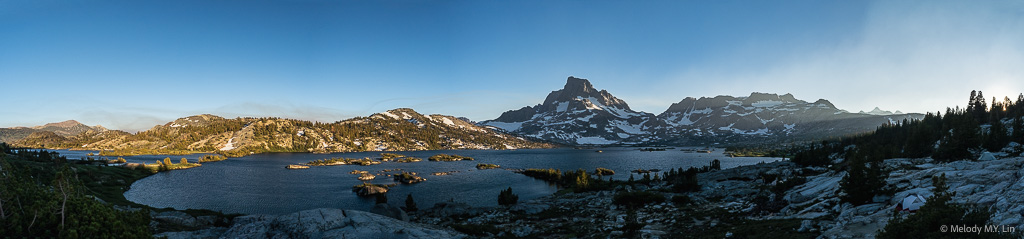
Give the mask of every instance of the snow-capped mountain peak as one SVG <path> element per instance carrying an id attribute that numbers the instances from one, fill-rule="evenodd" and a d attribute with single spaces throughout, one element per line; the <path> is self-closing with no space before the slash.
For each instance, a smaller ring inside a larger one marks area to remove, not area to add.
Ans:
<path id="1" fill-rule="evenodd" d="M 568 144 L 606 144 L 617 143 L 629 140 L 644 140 L 642 139 L 631 139 L 637 136 L 644 136 L 651 135 L 646 130 L 652 127 L 649 123 L 656 122 L 654 115 L 631 110 L 626 102 L 611 95 L 608 91 L 595 89 L 588 80 L 569 76 L 563 89 L 550 92 L 542 104 L 505 112 L 497 119 L 481 122 L 485 125 L 528 136 Z"/>

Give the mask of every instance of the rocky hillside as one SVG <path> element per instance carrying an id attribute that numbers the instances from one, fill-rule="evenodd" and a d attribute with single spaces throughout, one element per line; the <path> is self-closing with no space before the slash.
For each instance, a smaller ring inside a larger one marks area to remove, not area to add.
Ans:
<path id="1" fill-rule="evenodd" d="M 136 134 L 131 134 L 119 131 L 88 131 L 74 136 L 64 137 L 48 131 L 14 142 L 15 146 L 109 150 L 116 154 L 219 152 L 235 156 L 266 152 L 320 152 L 385 151 L 450 149 L 506 149 L 548 147 L 548 146 L 501 133 L 466 122 L 456 117 L 440 115 L 422 115 L 410 109 L 396 109 L 366 117 L 360 117 L 332 123 L 325 123 L 276 118 L 242 118 L 228 119 L 212 115 L 199 115 L 181 118 Z"/>
<path id="2" fill-rule="evenodd" d="M 34 129 L 25 127 L 14 127 L 12 128 L 0 128 L 0 142 L 6 142 L 10 143 L 24 138 L 28 136 L 33 133 L 39 131 Z"/>
<path id="3" fill-rule="evenodd" d="M 807 176 L 805 183 L 785 192 L 783 198 L 787 205 L 770 218 L 796 218 L 805 220 L 804 227 L 809 230 L 819 231 L 827 238 L 873 238 L 875 234 L 887 224 L 892 217 L 898 204 L 905 198 L 912 195 L 918 195 L 929 199 L 934 195 L 932 181 L 933 176 L 945 175 L 948 179 L 948 188 L 955 193 L 951 203 L 973 206 L 991 210 L 990 224 L 1013 227 L 1018 231 L 1024 228 L 1020 213 L 1024 208 L 1024 180 L 1020 176 L 1024 171 L 1021 167 L 1024 163 L 1024 158 L 1018 157 L 1001 158 L 989 156 L 976 161 L 937 162 L 929 158 L 908 159 L 904 158 L 884 160 L 883 166 L 888 173 L 887 184 L 893 187 L 894 195 L 890 197 L 875 197 L 873 202 L 857 206 L 841 202 L 840 198 L 841 192 L 839 183 L 847 172 L 828 171 L 814 176 Z M 729 196 L 750 198 L 754 191 L 739 184 L 720 183 L 709 185 L 720 188 L 722 193 Z M 776 168 L 774 173 L 793 175 L 809 170 L 800 168 L 789 163 L 784 166 Z M 739 192 L 748 191 L 747 195 L 728 192 Z"/>
<path id="4" fill-rule="evenodd" d="M 43 132 L 51 132 L 58 136 L 67 137 L 73 136 L 92 131 L 93 132 L 103 132 L 109 130 L 99 125 L 95 126 L 88 126 L 74 120 L 69 120 L 57 123 L 49 123 L 41 126 L 27 127 L 0 128 L 0 142 L 7 142 L 9 143 L 23 139 L 34 133 Z M 39 138 L 41 135 L 37 135 Z"/>
<path id="5" fill-rule="evenodd" d="M 68 120 L 63 122 L 55 123 L 49 123 L 42 126 L 31 127 L 37 130 L 53 132 L 59 135 L 67 137 L 77 135 L 86 132 L 90 131 L 94 131 L 98 132 L 107 131 L 107 129 L 99 125 L 90 127 L 79 122 L 74 120 Z"/>
<path id="6" fill-rule="evenodd" d="M 563 89 L 551 92 L 542 104 L 505 112 L 497 119 L 482 122 L 481 124 L 497 128 L 520 135 L 566 144 L 608 144 L 624 142 L 642 142 L 650 139 L 652 128 L 660 124 L 654 114 L 632 111 L 626 102 L 613 96 L 605 90 L 597 91 L 588 80 L 569 76 Z"/>
<path id="7" fill-rule="evenodd" d="M 688 97 L 672 105 L 664 112 L 658 115 L 631 110 L 626 102 L 613 96 L 605 90 L 597 91 L 587 79 L 569 77 L 563 89 L 551 92 L 542 104 L 505 112 L 497 119 L 481 122 L 482 125 L 498 128 L 519 135 L 566 144 L 632 144 L 653 143 L 658 144 L 723 143 L 763 142 L 767 140 L 812 140 L 873 131 L 877 126 L 910 118 L 920 119 L 922 114 L 851 113 L 837 108 L 829 101 L 822 99 L 812 102 L 799 100 L 790 94 L 783 95 L 760 93 L 754 93 L 746 97 L 719 96 L 710 98 L 696 98 Z"/>

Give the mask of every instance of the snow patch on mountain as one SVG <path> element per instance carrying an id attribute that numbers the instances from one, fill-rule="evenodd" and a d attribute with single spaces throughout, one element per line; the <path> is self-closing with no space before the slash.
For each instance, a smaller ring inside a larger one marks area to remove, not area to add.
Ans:
<path id="1" fill-rule="evenodd" d="M 568 108 L 569 103 L 567 102 L 559 102 L 556 109 L 556 112 L 565 112 Z"/>
<path id="2" fill-rule="evenodd" d="M 521 128 L 524 122 L 514 122 L 510 123 L 502 122 L 492 121 L 484 124 L 484 125 L 491 126 L 498 128 L 499 128 L 508 132 L 512 132 L 517 130 Z"/>
<path id="3" fill-rule="evenodd" d="M 783 104 L 783 102 L 782 101 L 767 100 L 763 101 L 760 101 L 750 104 L 755 107 L 760 107 L 764 108 L 777 106 Z"/>
<path id="4" fill-rule="evenodd" d="M 640 134 L 644 134 L 645 132 L 640 125 L 635 125 L 619 120 L 615 120 L 617 121 L 611 121 L 611 125 L 612 125 L 618 128 L 627 133 L 636 135 Z"/>
<path id="5" fill-rule="evenodd" d="M 442 118 L 442 122 L 447 125 L 451 126 L 455 126 L 455 123 L 451 120 L 447 118 Z"/>
<path id="6" fill-rule="evenodd" d="M 400 119 L 402 118 L 398 116 L 389 112 L 381 112 L 381 114 L 388 116 L 394 119 Z"/>
<path id="7" fill-rule="evenodd" d="M 617 143 L 617 141 L 610 140 L 600 137 L 582 137 L 576 139 L 576 143 L 579 144 L 596 144 L 600 145 Z"/>

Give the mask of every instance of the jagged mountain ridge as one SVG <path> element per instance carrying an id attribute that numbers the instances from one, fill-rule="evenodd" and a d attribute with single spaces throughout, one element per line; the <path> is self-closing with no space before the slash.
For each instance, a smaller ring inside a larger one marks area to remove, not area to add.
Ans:
<path id="1" fill-rule="evenodd" d="M 890 111 L 882 110 L 878 107 L 876 107 L 872 110 L 867 112 L 863 111 L 861 111 L 857 112 L 862 114 L 881 115 L 894 115 L 903 114 L 902 112 L 898 110 L 894 112 Z"/>
<path id="2" fill-rule="evenodd" d="M 871 131 L 884 123 L 924 117 L 920 114 L 874 115 L 848 112 L 837 108 L 829 101 L 820 99 L 812 103 L 797 99 L 791 94 L 781 95 L 755 92 L 745 97 L 722 96 L 697 98 L 689 97 L 671 105 L 666 111 L 658 115 L 630 110 L 626 102 L 613 96 L 605 90 L 597 91 L 588 80 L 570 76 L 564 88 L 550 93 L 542 104 L 505 112 L 497 119 L 480 122 L 484 125 L 499 128 L 515 134 L 566 144 L 628 144 L 651 143 L 686 144 L 698 141 L 702 143 L 773 139 L 794 139 L 801 140 L 823 138 Z"/>
<path id="3" fill-rule="evenodd" d="M 163 153 L 220 152 L 234 156 L 266 152 L 319 152 L 386 151 L 456 149 L 507 149 L 549 147 L 549 145 L 534 142 L 481 127 L 452 116 L 438 115 L 423 115 L 411 109 L 402 108 L 375 114 L 368 117 L 360 117 L 329 123 L 312 122 L 300 120 L 275 118 L 241 118 L 229 119 L 208 114 L 184 117 L 135 134 L 130 134 L 122 131 L 86 132 L 75 136 L 65 137 L 49 132 L 14 142 L 14 146 L 118 151 L 132 153 Z"/>

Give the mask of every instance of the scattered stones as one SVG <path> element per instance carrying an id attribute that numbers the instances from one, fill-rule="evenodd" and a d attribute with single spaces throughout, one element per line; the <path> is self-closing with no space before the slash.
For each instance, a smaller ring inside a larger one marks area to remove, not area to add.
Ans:
<path id="1" fill-rule="evenodd" d="M 461 172 L 459 171 L 448 171 L 444 172 L 435 172 L 431 173 L 431 175 L 436 176 L 443 176 L 450 175 Z"/>

